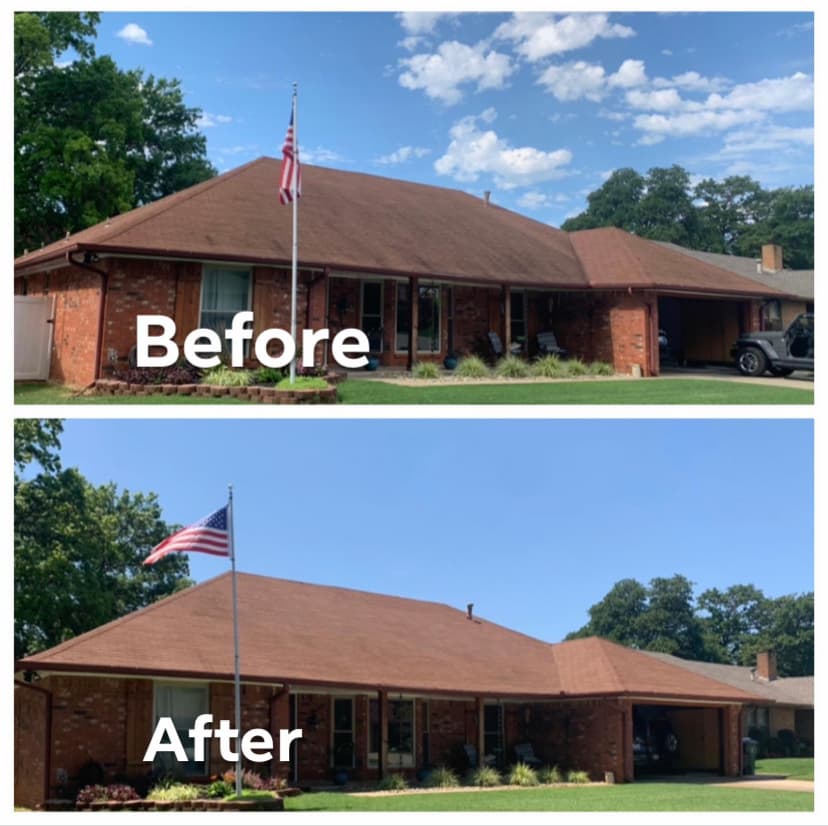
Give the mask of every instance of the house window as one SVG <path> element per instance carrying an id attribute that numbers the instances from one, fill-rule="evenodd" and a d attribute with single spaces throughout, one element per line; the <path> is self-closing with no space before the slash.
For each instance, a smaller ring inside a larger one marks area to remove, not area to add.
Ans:
<path id="1" fill-rule="evenodd" d="M 778 300 L 768 300 L 762 305 L 761 312 L 761 322 L 760 326 L 763 331 L 777 331 L 782 330 L 782 323 L 781 302 Z"/>
<path id="2" fill-rule="evenodd" d="M 410 767 L 414 765 L 414 700 L 388 700 L 388 761 L 389 767 Z"/>
<path id="3" fill-rule="evenodd" d="M 207 685 L 168 684 L 156 683 L 154 695 L 155 712 L 154 717 L 154 726 L 163 717 L 171 718 L 188 757 L 188 763 L 179 763 L 172 752 L 164 752 L 157 755 L 154 762 L 154 770 L 189 776 L 203 776 L 207 774 L 207 760 L 194 761 L 194 744 L 188 733 L 194 726 L 195 721 L 198 716 L 209 712 L 209 693 Z"/>
<path id="4" fill-rule="evenodd" d="M 334 768 L 354 768 L 354 714 L 352 698 L 333 698 L 333 704 L 332 763 Z"/>
<path id="5" fill-rule="evenodd" d="M 362 285 L 362 310 L 361 329 L 368 336 L 370 352 L 382 352 L 383 348 L 383 286 L 381 282 L 374 282 L 364 281 Z"/>
<path id="6" fill-rule="evenodd" d="M 494 755 L 497 765 L 503 765 L 503 753 L 504 749 L 503 736 L 503 706 L 500 704 L 484 705 L 484 755 Z"/>
<path id="7" fill-rule="evenodd" d="M 512 341 L 522 343 L 525 352 L 526 334 L 526 292 L 523 290 L 511 291 L 510 298 L 510 309 L 511 337 Z"/>
<path id="8" fill-rule="evenodd" d="M 441 348 L 440 333 L 441 304 L 440 299 L 440 286 L 420 286 L 418 290 L 418 310 L 417 353 L 432 353 L 439 352 Z M 395 349 L 399 352 L 409 352 L 409 330 L 411 322 L 411 301 L 409 284 L 397 283 L 396 332 Z"/>
<path id="9" fill-rule="evenodd" d="M 201 327 L 213 330 L 218 333 L 223 345 L 226 341 L 224 334 L 231 324 L 234 314 L 251 309 L 251 271 L 246 269 L 205 266 L 203 270 L 201 296 Z M 244 342 L 246 347 L 250 342 Z"/>

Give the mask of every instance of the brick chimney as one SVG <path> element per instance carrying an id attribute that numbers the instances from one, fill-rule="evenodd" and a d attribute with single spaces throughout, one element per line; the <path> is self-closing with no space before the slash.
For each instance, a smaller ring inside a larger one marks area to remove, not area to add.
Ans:
<path id="1" fill-rule="evenodd" d="M 762 246 L 762 270 L 768 272 L 776 272 L 783 269 L 783 253 L 781 245 L 767 244 Z"/>
<path id="2" fill-rule="evenodd" d="M 772 681 L 777 679 L 777 662 L 775 652 L 771 651 L 766 651 L 757 653 L 756 670 L 757 678 L 767 681 Z"/>

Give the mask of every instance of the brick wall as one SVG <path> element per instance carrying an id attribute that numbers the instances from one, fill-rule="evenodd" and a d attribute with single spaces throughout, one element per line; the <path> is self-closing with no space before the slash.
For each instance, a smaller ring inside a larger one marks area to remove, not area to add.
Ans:
<path id="1" fill-rule="evenodd" d="M 51 358 L 50 379 L 73 387 L 83 387 L 95 379 L 95 357 L 100 306 L 101 280 L 100 275 L 75 267 L 66 267 L 47 273 L 39 273 L 25 279 L 19 278 L 15 280 L 15 293 L 20 294 L 25 293 L 32 296 L 49 295 L 55 298 L 53 341 Z"/>
<path id="2" fill-rule="evenodd" d="M 47 746 L 51 697 L 47 691 L 16 682 L 14 688 L 14 805 L 32 808 L 43 802 L 48 771 L 48 757 Z"/>

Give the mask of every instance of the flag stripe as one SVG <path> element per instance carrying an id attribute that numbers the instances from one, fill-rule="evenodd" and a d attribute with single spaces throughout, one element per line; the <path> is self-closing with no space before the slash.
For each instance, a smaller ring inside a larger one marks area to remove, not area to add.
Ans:
<path id="1" fill-rule="evenodd" d="M 152 549 L 150 553 L 144 561 L 144 565 L 153 564 L 171 553 L 180 552 L 198 552 L 216 556 L 229 557 L 231 553 L 229 536 L 227 506 L 226 506 L 191 525 L 184 528 L 168 537 Z"/>
<path id="2" fill-rule="evenodd" d="M 301 195 L 301 170 L 298 155 L 298 147 L 296 143 L 293 122 L 293 115 L 292 113 L 282 150 L 283 156 L 279 188 L 279 199 L 282 204 L 287 204 L 293 202 L 293 193 L 295 189 L 297 200 Z"/>

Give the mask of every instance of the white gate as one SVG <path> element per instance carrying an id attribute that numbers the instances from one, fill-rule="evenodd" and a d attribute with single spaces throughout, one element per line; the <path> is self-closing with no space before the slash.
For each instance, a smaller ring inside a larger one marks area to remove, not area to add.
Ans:
<path id="1" fill-rule="evenodd" d="M 47 380 L 49 376 L 53 327 L 54 297 L 48 296 L 15 296 L 14 315 L 14 380 Z"/>

